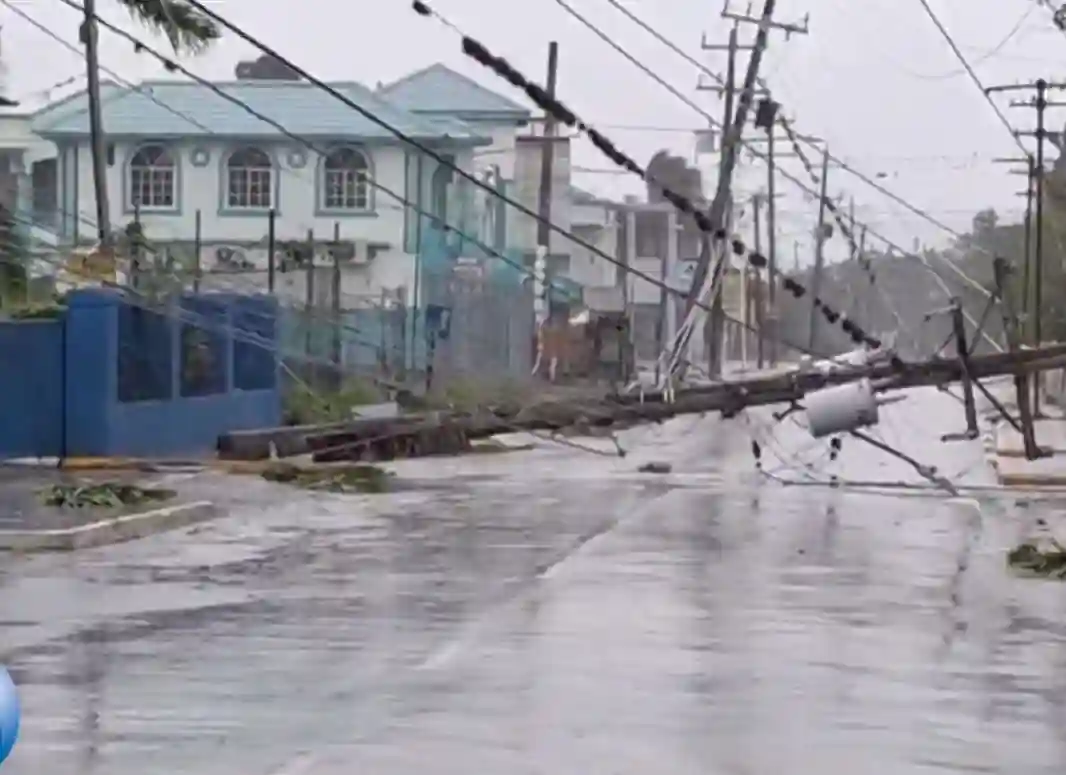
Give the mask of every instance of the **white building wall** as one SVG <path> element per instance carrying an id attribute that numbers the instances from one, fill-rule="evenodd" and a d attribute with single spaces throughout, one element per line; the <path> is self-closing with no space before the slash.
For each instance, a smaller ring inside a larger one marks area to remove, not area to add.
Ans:
<path id="1" fill-rule="evenodd" d="M 155 240 L 194 240 L 196 211 L 200 211 L 202 220 L 201 237 L 204 242 L 261 240 L 267 235 L 267 213 L 232 213 L 225 210 L 225 159 L 235 144 L 207 140 L 180 143 L 174 147 L 180 158 L 179 205 L 177 212 L 141 211 L 141 221 L 148 236 Z M 403 232 L 403 205 L 379 189 L 374 190 L 375 208 L 374 213 L 354 215 L 319 215 L 316 211 L 316 173 L 320 158 L 306 149 L 280 143 L 258 143 L 260 147 L 274 157 L 276 166 L 276 235 L 279 240 L 304 239 L 311 228 L 319 239 L 331 239 L 335 223 L 340 222 L 342 238 L 364 240 L 401 246 Z M 108 168 L 109 200 L 111 221 L 118 228 L 134 219 L 126 176 L 127 162 L 140 143 L 116 142 L 113 165 Z M 375 178 L 381 185 L 403 196 L 405 188 L 405 152 L 398 146 L 364 148 L 372 163 Z M 66 153 L 77 155 L 77 208 L 84 214 L 95 214 L 95 197 L 90 146 L 86 140 Z M 208 152 L 207 165 L 199 167 L 192 163 L 193 152 L 202 149 Z M 292 155 L 298 152 L 307 159 L 303 168 L 292 164 Z"/>
<path id="2" fill-rule="evenodd" d="M 570 279 L 588 288 L 597 288 L 614 287 L 617 283 L 617 266 L 591 250 L 574 243 L 571 250 Z M 618 258 L 618 228 L 613 222 L 594 227 L 573 226 L 575 235 L 612 258 Z"/>
<path id="3" fill-rule="evenodd" d="M 278 171 L 276 194 L 275 240 L 306 240 L 311 229 L 317 243 L 332 240 L 338 224 L 340 240 L 356 242 L 358 254 L 366 256 L 366 243 L 377 247 L 371 260 L 343 267 L 342 292 L 346 300 L 378 298 L 383 290 L 407 289 L 411 299 L 415 285 L 415 256 L 404 251 L 405 197 L 415 204 L 416 191 L 407 192 L 406 150 L 400 145 L 363 148 L 372 162 L 377 187 L 373 188 L 374 212 L 355 215 L 316 213 L 316 172 L 320 158 L 309 150 L 280 143 L 258 144 L 274 156 Z M 206 275 L 216 268 L 217 248 L 234 247 L 255 269 L 245 274 L 210 277 L 203 287 L 248 291 L 267 289 L 267 249 L 268 220 L 266 213 L 236 214 L 224 211 L 225 181 L 223 163 L 234 144 L 199 140 L 180 143 L 176 147 L 180 160 L 179 208 L 173 212 L 141 211 L 140 220 L 151 242 L 179 244 L 191 254 L 196 234 L 196 211 L 201 215 L 201 267 Z M 73 202 L 80 217 L 79 237 L 92 239 L 96 217 L 91 154 L 88 141 L 62 149 L 60 184 L 73 185 L 76 195 L 60 193 L 60 201 Z M 119 231 L 135 218 L 128 197 L 127 162 L 140 143 L 116 143 L 113 165 L 108 168 L 109 199 L 112 227 Z M 302 302 L 306 295 L 305 275 L 277 273 L 275 291 Z M 451 151 L 459 167 L 474 169 L 473 150 Z M 320 272 L 322 279 L 316 282 L 316 298 L 330 291 L 329 274 Z M 201 148 L 208 152 L 207 165 L 194 166 L 193 153 Z M 299 150 L 306 156 L 306 166 L 292 165 L 291 152 Z M 324 248 L 315 263 L 327 268 L 332 262 Z M 424 191 L 423 207 L 430 207 L 430 191 Z"/>

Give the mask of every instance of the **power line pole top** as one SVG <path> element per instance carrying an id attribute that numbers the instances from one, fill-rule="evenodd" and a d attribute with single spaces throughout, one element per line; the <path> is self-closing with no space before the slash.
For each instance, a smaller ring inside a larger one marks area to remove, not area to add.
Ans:
<path id="1" fill-rule="evenodd" d="M 801 23 L 784 23 L 762 18 L 754 13 L 753 4 L 749 1 L 745 13 L 738 13 L 730 10 L 730 0 L 724 0 L 721 14 L 722 18 L 730 19 L 736 22 L 746 22 L 758 24 L 765 24 L 767 28 L 776 29 L 785 32 L 786 40 L 793 34 L 805 35 L 809 33 L 809 13 L 805 15 Z"/>

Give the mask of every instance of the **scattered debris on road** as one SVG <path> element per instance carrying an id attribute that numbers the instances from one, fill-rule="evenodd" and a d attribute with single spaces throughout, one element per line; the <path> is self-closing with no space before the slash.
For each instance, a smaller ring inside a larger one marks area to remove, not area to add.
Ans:
<path id="1" fill-rule="evenodd" d="M 155 504 L 173 499 L 176 495 L 175 491 L 159 488 L 143 488 L 132 484 L 111 481 L 107 482 L 64 484 L 53 485 L 38 492 L 42 505 L 70 509 L 116 509 L 147 504 Z"/>
<path id="2" fill-rule="evenodd" d="M 1057 579 L 1066 579 L 1066 549 L 1055 538 L 1042 538 L 1038 540 L 1023 542 L 1008 553 L 1007 563 L 1010 568 L 1025 575 Z"/>
<path id="3" fill-rule="evenodd" d="M 392 474 L 377 466 L 366 464 L 357 464 L 338 466 L 304 467 L 284 462 L 276 462 L 261 472 L 262 478 L 270 481 L 293 485 L 304 489 L 337 493 L 383 493 L 389 491 Z"/>
<path id="4" fill-rule="evenodd" d="M 650 462 L 643 464 L 638 468 L 638 472 L 643 473 L 668 474 L 672 472 L 672 467 L 670 464 L 663 462 Z"/>

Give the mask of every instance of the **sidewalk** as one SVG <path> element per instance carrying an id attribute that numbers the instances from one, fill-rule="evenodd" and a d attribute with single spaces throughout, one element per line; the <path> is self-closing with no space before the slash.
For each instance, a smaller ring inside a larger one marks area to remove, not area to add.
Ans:
<path id="1" fill-rule="evenodd" d="M 66 472 L 41 468 L 0 466 L 0 557 L 6 551 L 64 551 L 133 539 L 206 520 L 218 515 L 218 510 L 209 502 L 184 498 L 180 492 L 173 501 L 112 509 L 102 508 L 61 508 L 44 505 L 41 501 L 40 492 L 51 485 L 85 483 L 97 479 L 149 486 L 161 486 L 131 474 L 108 477 L 85 475 L 74 478 Z"/>
<path id="2" fill-rule="evenodd" d="M 1061 408 L 1046 400 L 1040 406 L 1044 417 L 1033 422 L 1037 445 L 1053 454 L 1049 457 L 1028 461 L 1024 455 L 1024 445 L 1020 433 L 996 413 L 988 415 L 994 423 L 988 448 L 990 466 L 996 471 L 999 482 L 1005 486 L 1028 487 L 1066 487 L 1066 415 Z M 993 391 L 1016 418 L 1016 408 L 1012 387 L 1003 384 Z"/>

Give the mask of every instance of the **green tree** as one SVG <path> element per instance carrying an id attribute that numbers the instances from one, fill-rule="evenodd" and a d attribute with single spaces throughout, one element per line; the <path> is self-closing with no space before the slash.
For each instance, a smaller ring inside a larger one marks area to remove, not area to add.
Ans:
<path id="1" fill-rule="evenodd" d="M 117 0 L 137 21 L 167 37 L 176 51 L 191 52 L 195 53 L 203 50 L 220 38 L 221 32 L 217 24 L 210 18 L 181 0 Z"/>
<path id="2" fill-rule="evenodd" d="M 18 304 L 25 301 L 28 283 L 28 277 L 26 268 L 27 256 L 24 241 L 16 227 L 15 222 L 10 212 L 0 204 L 0 306 L 7 306 L 13 303 Z"/>

